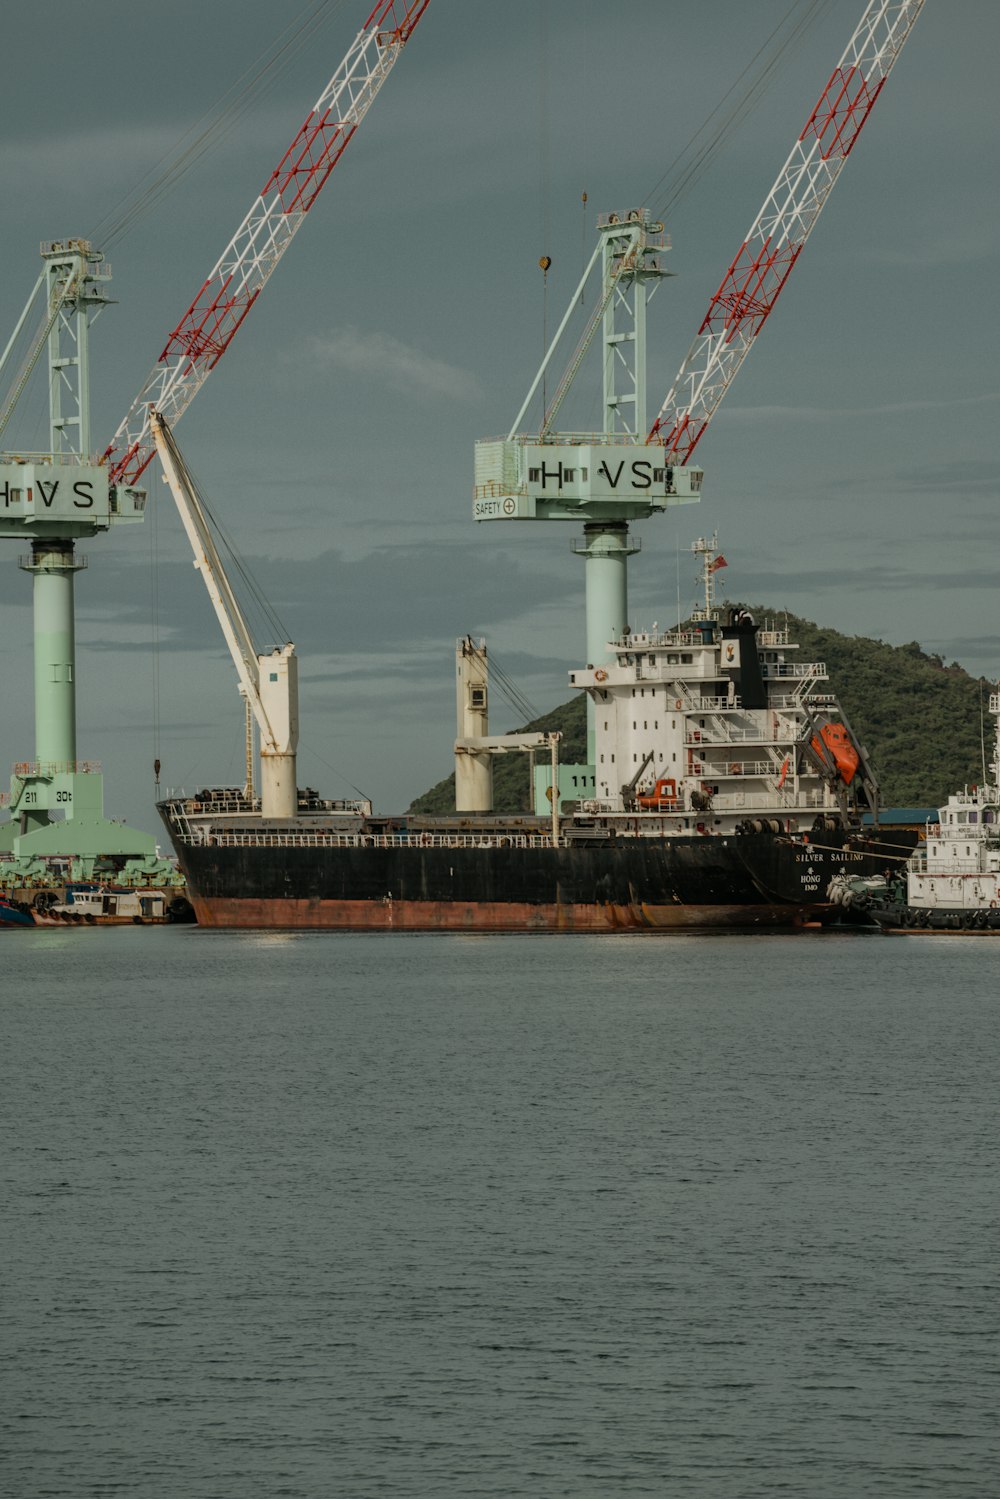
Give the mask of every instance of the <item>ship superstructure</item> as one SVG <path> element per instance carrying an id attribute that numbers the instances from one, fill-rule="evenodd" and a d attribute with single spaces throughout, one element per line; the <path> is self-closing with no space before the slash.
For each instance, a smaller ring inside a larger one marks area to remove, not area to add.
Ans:
<path id="1" fill-rule="evenodd" d="M 627 631 L 610 643 L 607 664 L 571 673 L 572 684 L 587 691 L 595 706 L 595 799 L 586 806 L 601 816 L 637 818 L 651 830 L 712 832 L 733 831 L 749 819 L 776 819 L 784 830 L 803 830 L 819 815 L 841 816 L 851 802 L 874 808 L 874 778 L 828 684 L 826 663 L 801 661 L 787 625 L 772 620 L 759 625 L 750 611 L 740 606 L 717 607 L 712 584 L 721 562 L 714 538 L 698 540 L 692 548 L 702 561 L 705 602 L 688 623 L 667 631 Z"/>

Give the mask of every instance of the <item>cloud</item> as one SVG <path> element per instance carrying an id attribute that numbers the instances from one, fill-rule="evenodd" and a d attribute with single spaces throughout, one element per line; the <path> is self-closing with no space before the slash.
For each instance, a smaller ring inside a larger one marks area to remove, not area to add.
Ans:
<path id="1" fill-rule="evenodd" d="M 789 572 L 741 570 L 741 594 L 747 596 L 774 591 L 777 597 L 799 596 L 818 592 L 828 596 L 838 590 L 857 592 L 914 591 L 956 591 L 964 594 L 976 589 L 995 590 L 997 582 L 996 569 L 968 569 L 956 572 L 917 572 L 887 565 L 883 567 L 833 568 L 795 571 L 793 576 Z"/>
<path id="2" fill-rule="evenodd" d="M 364 332 L 352 326 L 327 335 L 313 337 L 306 341 L 306 348 L 321 369 L 335 368 L 370 379 L 381 385 L 393 387 L 416 399 L 441 397 L 470 404 L 477 402 L 482 396 L 482 385 L 475 375 L 459 367 L 434 358 L 386 333 Z"/>
<path id="3" fill-rule="evenodd" d="M 977 658 L 988 657 L 994 662 L 1000 662 L 1000 635 L 984 635 L 980 636 L 966 636 L 931 639 L 926 646 L 948 656 Z"/>
<path id="4" fill-rule="evenodd" d="M 899 248 L 869 247 L 862 250 L 862 257 L 871 264 L 901 270 L 923 269 L 972 265 L 995 258 L 997 247 L 996 235 L 991 226 L 967 226 L 964 232 L 956 232 L 952 223 L 947 233 L 925 238 L 917 244 L 909 243 Z"/>
<path id="5" fill-rule="evenodd" d="M 841 423 L 845 420 L 927 412 L 942 412 L 950 409 L 988 406 L 1000 403 L 1000 391 L 993 391 L 974 397 L 964 397 L 949 401 L 931 399 L 906 401 L 841 409 L 833 406 L 731 405 L 726 408 L 726 419 L 758 422 L 763 418 L 774 419 Z"/>
<path id="6" fill-rule="evenodd" d="M 1000 488 L 1000 468 L 995 460 L 954 459 L 945 463 L 930 465 L 920 470 L 899 470 L 895 481 L 907 490 L 937 494 L 947 491 L 966 493 L 981 491 L 994 496 Z M 977 516 L 977 524 L 987 519 L 995 523 L 995 514 Z"/>
<path id="7" fill-rule="evenodd" d="M 388 651 L 395 663 L 404 649 L 409 671 L 415 654 L 463 632 L 488 633 L 539 604 L 563 606 L 579 597 L 580 581 L 574 570 L 547 568 L 538 553 L 492 552 L 487 562 L 461 545 L 382 546 L 354 559 L 329 549 L 306 560 L 248 557 L 243 562 L 296 641 L 304 658 L 335 652 L 342 666 L 351 654 L 368 659 Z M 82 589 L 77 600 L 78 640 L 89 650 L 123 654 L 150 650 L 150 612 L 147 571 L 133 568 L 116 576 L 112 606 L 105 597 L 91 601 Z M 158 645 L 163 652 L 204 650 L 223 655 L 225 649 L 202 583 L 189 561 L 171 561 L 158 565 Z M 270 644 L 270 634 L 251 611 L 249 624 L 263 644 Z M 245 607 L 251 601 L 240 588 Z"/>

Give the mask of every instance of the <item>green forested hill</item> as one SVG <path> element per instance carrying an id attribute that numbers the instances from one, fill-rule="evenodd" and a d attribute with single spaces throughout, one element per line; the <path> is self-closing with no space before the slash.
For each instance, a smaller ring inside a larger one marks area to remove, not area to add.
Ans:
<path id="1" fill-rule="evenodd" d="M 862 637 L 849 637 L 797 617 L 757 606 L 753 611 L 757 619 L 788 620 L 792 638 L 800 643 L 799 659 L 825 661 L 832 685 L 854 730 L 868 752 L 879 779 L 884 806 L 935 806 L 960 786 L 982 781 L 981 716 L 990 687 L 955 664 L 946 667 L 940 657 L 926 654 L 916 642 L 897 647 Z M 567 763 L 585 760 L 586 711 L 583 693 L 520 730 L 563 731 L 559 757 Z M 495 809 L 499 812 L 523 811 L 528 807 L 528 756 L 509 754 L 494 761 Z M 454 778 L 453 774 L 415 800 L 410 810 L 421 812 L 454 812 Z M 992 720 L 986 719 L 987 757 L 992 739 Z M 497 732 L 513 732 L 509 726 Z"/>

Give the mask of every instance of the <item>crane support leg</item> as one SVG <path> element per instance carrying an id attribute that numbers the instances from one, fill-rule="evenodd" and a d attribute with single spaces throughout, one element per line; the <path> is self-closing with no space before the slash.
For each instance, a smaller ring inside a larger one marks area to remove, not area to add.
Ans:
<path id="1" fill-rule="evenodd" d="M 629 542 L 627 522 L 604 522 L 585 525 L 584 545 L 573 548 L 585 559 L 585 594 L 587 661 L 592 666 L 602 665 L 609 657 L 609 643 L 620 638 L 627 623 L 628 596 L 627 591 L 627 559 L 639 549 Z M 591 697 L 588 701 L 588 761 L 593 764 L 595 751 L 595 705 Z"/>
<path id="2" fill-rule="evenodd" d="M 291 819 L 297 816 L 296 753 L 270 754 L 262 749 L 260 759 L 261 799 L 261 813 L 263 817 Z"/>
<path id="3" fill-rule="evenodd" d="M 75 687 L 74 573 L 84 564 L 76 561 L 72 540 L 35 541 L 30 559 L 21 565 L 33 575 L 34 628 L 35 728 L 36 759 L 41 762 L 58 763 L 71 768 L 76 759 Z"/>

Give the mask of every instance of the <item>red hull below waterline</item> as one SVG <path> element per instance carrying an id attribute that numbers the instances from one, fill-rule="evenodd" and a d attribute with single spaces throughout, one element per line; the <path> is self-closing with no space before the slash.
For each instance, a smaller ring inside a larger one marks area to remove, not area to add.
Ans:
<path id="1" fill-rule="evenodd" d="M 211 928 L 302 929 L 357 931 L 574 932 L 603 932 L 712 929 L 762 926 L 795 927 L 816 923 L 820 914 L 815 906 L 730 905 L 542 905 L 508 902 L 479 903 L 453 902 L 200 898 L 194 895 L 193 901 L 199 926 Z"/>

